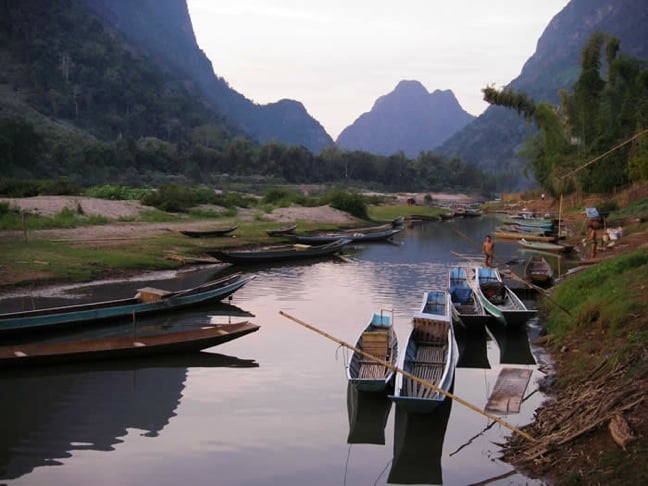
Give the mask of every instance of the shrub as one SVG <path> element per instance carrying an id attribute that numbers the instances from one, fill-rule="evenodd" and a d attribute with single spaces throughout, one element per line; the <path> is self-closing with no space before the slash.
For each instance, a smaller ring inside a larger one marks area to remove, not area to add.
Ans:
<path id="1" fill-rule="evenodd" d="M 141 200 L 152 192 L 152 189 L 138 188 L 133 188 L 121 185 L 115 185 L 105 184 L 105 185 L 93 187 L 85 191 L 86 196 L 110 200 Z"/>
<path id="2" fill-rule="evenodd" d="M 163 211 L 172 212 L 185 212 L 197 203 L 197 197 L 190 187 L 171 184 L 160 187 L 158 190 L 147 195 L 142 198 L 141 202 L 146 205 L 152 206 Z"/>
<path id="3" fill-rule="evenodd" d="M 303 194 L 283 188 L 272 188 L 267 191 L 262 198 L 262 202 L 265 204 L 270 204 L 279 207 L 286 207 L 292 204 L 297 204 L 301 205 L 305 202 L 306 198 Z"/>
<path id="4" fill-rule="evenodd" d="M 368 209 L 364 198 L 360 194 L 347 192 L 342 190 L 334 190 L 322 196 L 322 200 L 335 208 L 349 213 L 357 218 L 368 219 Z"/>

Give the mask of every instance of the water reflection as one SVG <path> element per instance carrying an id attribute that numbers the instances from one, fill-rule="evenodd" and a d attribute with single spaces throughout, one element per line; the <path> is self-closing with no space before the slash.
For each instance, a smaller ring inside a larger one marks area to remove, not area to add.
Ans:
<path id="1" fill-rule="evenodd" d="M 504 326 L 494 320 L 487 325 L 488 331 L 498 345 L 500 355 L 499 364 L 508 364 L 531 365 L 536 364 L 536 361 L 531 350 L 527 328 L 527 326 L 523 326 L 514 328 Z"/>
<path id="2" fill-rule="evenodd" d="M 458 344 L 460 356 L 457 365 L 458 368 L 466 368 L 487 369 L 491 368 L 488 358 L 487 348 L 488 344 L 489 336 L 485 328 L 481 328 L 469 331 L 465 330 L 464 326 L 454 326 L 456 339 Z"/>
<path id="3" fill-rule="evenodd" d="M 394 436 L 393 459 L 388 478 L 388 483 L 404 484 L 443 484 L 442 463 L 442 454 L 444 441 L 453 400 L 446 399 L 430 414 L 409 414 L 403 411 L 400 407 L 396 407 Z"/>
<path id="4" fill-rule="evenodd" d="M 347 443 L 352 444 L 362 443 L 369 444 L 385 444 L 385 428 L 392 404 L 391 400 L 383 393 L 374 393 L 358 391 L 357 388 L 349 383 L 347 387 L 347 408 L 349 420 L 349 431 L 347 439 Z"/>
<path id="5" fill-rule="evenodd" d="M 36 467 L 61 464 L 60 459 L 70 457 L 74 451 L 85 450 L 110 451 L 127 433 L 127 428 L 140 430 L 142 436 L 157 437 L 174 416 L 181 399 L 189 367 L 255 367 L 259 365 L 252 360 L 244 360 L 226 355 L 201 352 L 187 355 L 79 365 L 0 373 L 0 385 L 4 399 L 0 401 L 0 415 L 3 422 L 0 438 L 0 479 L 14 479 L 29 473 Z"/>
<path id="6" fill-rule="evenodd" d="M 91 483 L 100 473 L 109 472 L 117 484 L 292 484 L 327 485 L 343 483 L 341 467 L 348 484 L 386 484 L 389 470 L 390 482 L 437 482 L 442 467 L 445 484 L 467 484 L 511 470 L 497 460 L 499 444 L 510 432 L 494 426 L 462 448 L 460 453 L 431 461 L 431 442 L 445 442 L 446 450 L 454 450 L 484 428 L 484 418 L 463 406 L 452 406 L 449 419 L 406 417 L 385 400 L 349 395 L 343 353 L 329 341 L 277 315 L 281 309 L 352 344 L 375 308 L 394 308 L 394 328 L 403 343 L 413 312 L 419 308 L 423 290 L 446 284 L 448 268 L 462 262 L 455 254 L 479 253 L 478 247 L 453 233 L 455 227 L 478 242 L 493 227 L 487 217 L 449 223 L 424 223 L 399 233 L 397 244 L 367 244 L 353 248 L 349 258 L 254 268 L 255 279 L 232 296 L 236 309 L 210 306 L 175 315 L 136 321 L 136 333 L 203 325 L 212 319 L 247 313 L 262 327 L 260 332 L 215 348 L 229 355 L 256 358 L 210 365 L 211 356 L 194 356 L 188 362 L 149 364 L 147 368 L 81 367 L 73 371 L 52 370 L 51 374 L 0 374 L 2 429 L 8 433 L 0 439 L 0 472 L 12 484 L 47 485 Z M 501 367 L 494 336 L 484 335 L 466 337 L 455 384 L 456 395 L 483 408 Z M 165 274 L 160 282 L 152 278 L 76 292 L 66 289 L 67 304 L 70 296 L 94 300 L 99 292 L 113 298 L 144 286 L 165 287 L 173 277 Z M 189 272 L 173 285 L 195 286 L 213 277 L 209 273 L 235 271 L 236 267 Z M 523 402 L 521 412 L 509 418 L 518 426 L 528 422 L 543 398 L 538 392 Z M 497 242 L 497 257 L 504 261 L 519 254 L 516 243 Z M 120 332 L 132 332 L 132 322 L 122 322 Z M 37 467 L 53 462 L 65 464 L 57 468 Z M 117 332 L 109 325 L 105 332 Z"/>

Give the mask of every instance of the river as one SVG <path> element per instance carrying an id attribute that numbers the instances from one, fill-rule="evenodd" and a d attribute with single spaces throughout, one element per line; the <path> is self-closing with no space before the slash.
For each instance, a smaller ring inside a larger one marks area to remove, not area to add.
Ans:
<path id="1" fill-rule="evenodd" d="M 382 309 L 393 312 L 396 331 L 403 347 L 411 313 L 418 310 L 424 290 L 446 287 L 448 267 L 464 262 L 465 255 L 478 257 L 480 241 L 498 224 L 495 219 L 484 217 L 443 223 L 427 222 L 408 227 L 391 243 L 373 243 L 349 249 L 347 258 L 242 269 L 258 276 L 224 304 L 138 321 L 137 326 L 180 326 L 193 322 L 241 319 L 240 314 L 252 313 L 251 321 L 261 325 L 260 331 L 193 356 L 0 372 L 2 432 L 0 436 L 0 482 L 13 485 L 134 484 L 179 485 L 303 485 L 466 484 L 492 480 L 489 484 L 540 484 L 515 473 L 510 465 L 499 461 L 499 446 L 512 431 L 463 405 L 449 401 L 431 417 L 406 416 L 381 397 L 361 395 L 347 388 L 345 368 L 348 350 L 278 314 L 282 310 L 352 345 L 374 311 Z M 501 417 L 514 426 L 526 424 L 545 397 L 536 388 L 545 358 L 528 341 L 540 331 L 533 320 L 522 333 L 505 334 L 494 331 L 459 340 L 463 353 L 456 374 L 454 394 L 483 410 L 500 371 L 508 366 L 532 371 L 520 411 Z M 79 299 L 128 297 L 139 287 L 153 285 L 165 288 L 196 285 L 223 269 L 204 268 L 180 273 L 147 274 L 134 281 L 58 289 L 45 295 L 15 296 L 0 302 L 2 311 L 21 305 L 58 301 L 62 295 Z M 516 242 L 496 241 L 496 257 L 501 263 L 524 256 Z M 115 329 L 129 329 L 129 323 Z"/>

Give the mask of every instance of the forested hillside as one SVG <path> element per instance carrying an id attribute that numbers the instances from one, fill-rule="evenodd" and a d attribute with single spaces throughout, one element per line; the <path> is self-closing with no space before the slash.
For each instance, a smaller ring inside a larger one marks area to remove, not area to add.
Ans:
<path id="1" fill-rule="evenodd" d="M 648 9 L 645 0 L 572 0 L 547 26 L 538 42 L 536 52 L 525 64 L 519 76 L 507 86 L 518 92 L 523 92 L 538 102 L 543 101 L 558 106 L 560 89 L 571 90 L 578 79 L 581 52 L 593 32 L 600 31 L 619 38 L 621 46 L 621 54 L 641 59 L 648 60 Z M 506 186 L 515 188 L 528 158 L 519 152 L 524 141 L 536 131 L 534 125 L 517 116 L 515 112 L 496 106 L 491 106 L 476 120 L 437 149 L 441 154 L 458 157 L 465 161 L 478 163 L 480 167 L 499 174 L 501 183 Z"/>
<path id="2" fill-rule="evenodd" d="M 128 39 L 110 23 L 95 14 L 80 0 L 19 1 L 1 0 L 0 5 L 0 58 L 4 68 L 0 78 L 0 162 L 2 177 L 54 179 L 62 177 L 85 186 L 101 183 L 154 186 L 169 182 L 194 182 L 221 184 L 236 177 L 272 183 L 320 182 L 351 185 L 356 184 L 394 189 L 491 191 L 495 188 L 494 179 L 485 176 L 473 166 L 424 153 L 412 160 L 401 154 L 378 156 L 359 151 L 347 152 L 330 147 L 316 154 L 301 145 L 271 141 L 261 144 L 247 136 L 240 126 L 214 108 L 197 84 L 177 75 L 171 64 L 160 61 L 148 48 Z M 282 113 L 279 120 L 296 116 L 300 104 L 286 100 L 278 103 L 273 109 Z"/>
<path id="3" fill-rule="evenodd" d="M 560 91 L 560 108 L 546 102 L 537 102 L 524 93 L 516 92 L 510 88 L 501 91 L 489 86 L 483 90 L 488 103 L 508 108 L 535 124 L 540 132 L 525 143 L 525 150 L 536 178 L 546 191 L 554 195 L 576 191 L 609 193 L 632 182 L 648 183 L 648 62 L 619 54 L 621 47 L 619 39 L 602 32 L 595 32 L 581 51 L 580 75 L 572 90 Z"/>
<path id="4" fill-rule="evenodd" d="M 186 86 L 191 86 L 193 92 L 202 96 L 207 103 L 253 139 L 261 143 L 276 141 L 290 145 L 301 145 L 316 153 L 334 143 L 318 121 L 311 117 L 300 102 L 286 99 L 264 105 L 257 105 L 230 87 L 226 80 L 218 76 L 217 59 L 215 68 L 197 44 L 187 6 L 185 1 L 172 0 L 82 0 L 107 23 L 149 56 L 170 75 Z"/>

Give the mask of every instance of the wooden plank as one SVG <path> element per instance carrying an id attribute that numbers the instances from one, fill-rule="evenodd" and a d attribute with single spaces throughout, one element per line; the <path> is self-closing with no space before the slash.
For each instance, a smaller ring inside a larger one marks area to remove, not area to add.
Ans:
<path id="1" fill-rule="evenodd" d="M 384 359 L 387 355 L 388 351 L 388 333 L 381 331 L 364 331 L 361 339 L 363 351 L 372 355 L 373 356 Z"/>
<path id="2" fill-rule="evenodd" d="M 489 398 L 485 410 L 503 413 L 519 413 L 522 399 L 532 373 L 530 369 L 512 368 L 503 368 L 500 372 L 493 390 Z"/>

